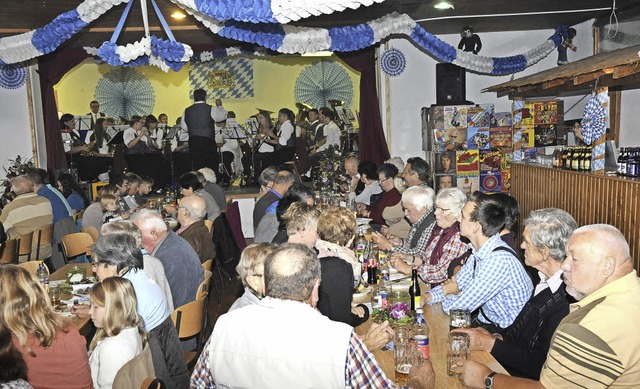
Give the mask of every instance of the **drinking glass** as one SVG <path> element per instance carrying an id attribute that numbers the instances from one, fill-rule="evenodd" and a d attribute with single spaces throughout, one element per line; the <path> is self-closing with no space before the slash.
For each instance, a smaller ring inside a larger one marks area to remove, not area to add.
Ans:
<path id="1" fill-rule="evenodd" d="M 405 343 L 396 342 L 394 351 L 395 361 L 395 369 L 396 383 L 400 386 L 406 386 L 408 381 L 409 372 L 412 366 L 421 364 L 423 360 L 423 356 L 418 350 L 414 342 L 409 341 Z"/>
<path id="2" fill-rule="evenodd" d="M 469 309 L 453 309 L 450 311 L 449 322 L 450 331 L 459 328 L 469 328 L 471 325 L 471 315 Z"/>
<path id="3" fill-rule="evenodd" d="M 451 332 L 448 334 L 447 357 L 447 374 L 451 376 L 455 374 L 453 368 L 459 360 L 468 360 L 470 353 L 470 338 L 467 333 Z"/>

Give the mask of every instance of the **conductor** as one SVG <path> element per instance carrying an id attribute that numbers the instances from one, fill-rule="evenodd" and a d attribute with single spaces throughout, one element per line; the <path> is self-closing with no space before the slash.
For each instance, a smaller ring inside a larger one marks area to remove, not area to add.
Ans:
<path id="1" fill-rule="evenodd" d="M 181 128 L 189 132 L 189 149 L 192 161 L 192 168 L 195 170 L 205 167 L 211 168 L 212 170 L 217 171 L 219 160 L 215 140 L 214 127 L 217 115 L 222 104 L 220 99 L 216 99 L 216 106 L 212 106 L 206 103 L 206 91 L 202 89 L 197 89 L 193 92 L 194 104 L 185 109 L 181 122 Z"/>

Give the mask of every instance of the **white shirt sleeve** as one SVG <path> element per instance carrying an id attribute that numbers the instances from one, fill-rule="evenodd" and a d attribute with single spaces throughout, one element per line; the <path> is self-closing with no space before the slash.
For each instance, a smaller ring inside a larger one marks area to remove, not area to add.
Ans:
<path id="1" fill-rule="evenodd" d="M 295 129 L 290 121 L 287 121 L 281 125 L 281 129 L 279 139 L 279 144 L 282 146 L 286 146 L 288 141 L 291 137 Z"/>
<path id="2" fill-rule="evenodd" d="M 183 130 L 188 131 L 188 129 L 187 125 L 185 121 L 185 118 L 186 110 L 184 110 L 182 115 L 181 118 L 180 126 Z"/>
<path id="3" fill-rule="evenodd" d="M 129 128 L 124 132 L 123 136 L 123 140 L 125 145 L 128 146 L 129 143 L 137 137 L 136 132 L 133 128 Z"/>
<path id="4" fill-rule="evenodd" d="M 65 153 L 69 153 L 71 151 L 72 143 L 71 145 L 72 140 L 71 135 L 68 133 L 61 133 L 63 143 L 64 151 Z"/>

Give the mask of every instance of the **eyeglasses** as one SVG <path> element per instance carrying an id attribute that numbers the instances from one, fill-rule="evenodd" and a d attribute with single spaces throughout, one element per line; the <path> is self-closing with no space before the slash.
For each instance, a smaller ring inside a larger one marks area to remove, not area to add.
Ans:
<path id="1" fill-rule="evenodd" d="M 440 213 L 444 213 L 450 210 L 451 209 L 445 208 L 444 208 L 436 206 L 435 208 L 435 212 L 441 211 L 440 212 Z"/>

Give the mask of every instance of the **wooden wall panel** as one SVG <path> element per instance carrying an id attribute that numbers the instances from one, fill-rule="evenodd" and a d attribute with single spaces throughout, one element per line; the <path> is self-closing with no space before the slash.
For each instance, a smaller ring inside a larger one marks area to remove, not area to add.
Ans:
<path id="1" fill-rule="evenodd" d="M 608 176 L 546 168 L 538 166 L 513 163 L 511 167 L 511 193 L 518 201 L 520 205 L 520 237 L 522 232 L 523 221 L 529 214 L 533 210 L 550 207 L 560 208 L 570 213 L 575 219 L 579 226 L 590 224 L 603 223 L 610 224 L 618 228 L 624 235 L 629 243 L 636 270 L 640 269 L 640 229 L 638 224 L 640 219 L 640 180 L 626 179 L 613 176 Z"/>

